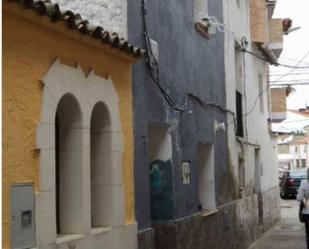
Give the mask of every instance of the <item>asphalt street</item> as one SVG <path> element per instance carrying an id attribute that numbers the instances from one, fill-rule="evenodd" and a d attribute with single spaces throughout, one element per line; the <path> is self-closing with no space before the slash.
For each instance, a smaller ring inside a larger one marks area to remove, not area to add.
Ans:
<path id="1" fill-rule="evenodd" d="M 248 249 L 306 249 L 305 234 L 304 224 L 299 222 L 298 217 L 298 202 L 292 198 L 288 200 L 281 200 L 281 212 L 282 218 L 280 222 L 267 232 Z"/>

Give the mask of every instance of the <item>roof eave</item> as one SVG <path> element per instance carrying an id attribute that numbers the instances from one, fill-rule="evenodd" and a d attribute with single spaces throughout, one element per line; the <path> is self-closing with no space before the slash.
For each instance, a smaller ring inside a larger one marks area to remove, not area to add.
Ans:
<path id="1" fill-rule="evenodd" d="M 84 34 L 74 29 L 69 29 L 64 21 L 52 22 L 48 16 L 43 15 L 39 15 L 32 9 L 25 9 L 23 6 L 10 1 L 3 1 L 2 9 L 4 13 L 12 14 L 18 17 L 26 20 L 30 23 L 43 27 L 47 29 L 52 30 L 60 35 L 70 38 L 74 40 L 96 48 L 103 52 L 111 54 L 117 57 L 125 60 L 131 63 L 135 63 L 136 62 L 145 55 L 145 51 L 142 49 L 140 49 L 139 53 L 136 53 L 137 47 L 133 47 L 132 44 L 129 52 L 123 49 L 118 46 L 113 46 L 113 44 L 104 42 L 102 39 L 98 39 L 89 35 Z"/>

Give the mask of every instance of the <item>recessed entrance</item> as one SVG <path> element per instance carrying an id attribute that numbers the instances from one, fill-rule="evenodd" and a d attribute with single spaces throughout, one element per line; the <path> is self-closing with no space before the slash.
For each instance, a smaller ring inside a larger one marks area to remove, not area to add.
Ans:
<path id="1" fill-rule="evenodd" d="M 56 222 L 57 234 L 74 234 L 83 232 L 81 223 L 82 215 L 81 211 L 82 201 L 82 156 L 82 136 L 81 121 L 82 117 L 80 108 L 78 103 L 74 96 L 70 94 L 66 94 L 60 99 L 57 109 L 55 121 L 55 145 L 56 149 L 55 153 L 56 161 Z"/>
<path id="2" fill-rule="evenodd" d="M 151 215 L 151 219 L 152 223 L 164 220 L 168 220 L 172 217 L 173 213 L 173 187 L 172 164 L 171 158 L 172 156 L 171 136 L 168 127 L 154 126 L 150 126 L 148 129 L 148 147 L 149 169 L 150 181 Z"/>
<path id="3" fill-rule="evenodd" d="M 209 144 L 198 144 L 197 149 L 197 155 L 198 177 L 198 190 L 199 208 L 202 210 L 211 210 L 216 208 L 215 191 L 214 168 L 214 152 L 213 145 Z"/>
<path id="4" fill-rule="evenodd" d="M 110 177 L 111 167 L 111 145 L 110 118 L 109 113 L 104 103 L 100 102 L 95 105 L 93 109 L 91 117 L 91 147 L 90 145 L 91 153 L 91 227 L 105 227 L 110 225 L 106 219 L 108 216 L 110 211 L 106 208 L 110 205 L 111 201 L 109 198 L 110 194 L 106 191 L 108 188 L 108 184 L 106 181 L 107 177 Z"/>

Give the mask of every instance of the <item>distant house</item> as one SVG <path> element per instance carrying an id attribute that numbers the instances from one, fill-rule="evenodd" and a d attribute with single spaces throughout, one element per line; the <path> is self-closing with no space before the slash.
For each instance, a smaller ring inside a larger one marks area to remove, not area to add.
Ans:
<path id="1" fill-rule="evenodd" d="M 62 11 L 59 6 L 48 1 L 5 1 L 3 3 L 3 147 L 2 189 L 3 203 L 2 209 L 3 248 L 118 248 L 136 249 L 137 239 L 137 228 L 135 220 L 133 181 L 133 123 L 131 69 L 132 65 L 143 53 L 141 49 L 135 47 L 115 33 L 111 33 L 99 26 L 95 26 L 71 11 Z"/>
<path id="2" fill-rule="evenodd" d="M 285 135 L 281 133 L 278 138 L 278 164 L 279 172 L 305 167 L 307 167 L 307 162 L 308 160 L 306 154 L 307 148 L 306 141 L 309 137 L 299 136 L 290 133 Z"/>
<path id="3" fill-rule="evenodd" d="M 277 172 L 276 139 L 269 130 L 269 104 L 268 63 L 276 64 L 283 47 L 282 20 L 271 18 L 276 2 L 263 0 L 239 1 L 196 0 L 192 1 L 128 1 L 128 37 L 138 44 L 147 44 L 150 48 L 148 64 L 141 62 L 133 67 L 133 79 L 135 135 L 135 202 L 139 233 L 138 232 L 139 249 L 218 248 L 216 249 L 245 248 L 263 232 L 272 226 L 279 218 L 279 191 L 277 181 Z"/>
<path id="4" fill-rule="evenodd" d="M 272 132 L 278 134 L 278 162 L 279 170 L 296 169 L 298 168 L 309 167 L 308 149 L 309 137 L 309 107 L 308 107 L 297 110 L 287 110 L 287 119 L 283 122 L 272 125 Z"/>
<path id="5" fill-rule="evenodd" d="M 298 168 L 309 168 L 309 161 L 308 163 L 309 157 L 309 136 L 307 135 L 298 139 L 292 140 L 294 141 L 289 142 L 289 152 L 291 156 L 291 161 L 290 161 L 292 170 L 293 169 Z"/>
<path id="6" fill-rule="evenodd" d="M 234 174 L 234 178 L 238 184 L 236 191 L 242 197 L 238 203 L 244 201 L 253 206 L 247 210 L 240 210 L 236 212 L 243 213 L 248 212 L 248 216 L 257 218 L 253 223 L 249 223 L 244 227 L 252 227 L 256 224 L 265 231 L 273 225 L 279 218 L 280 214 L 278 202 L 278 184 L 274 179 L 278 179 L 277 164 L 277 153 L 276 138 L 271 133 L 269 121 L 275 111 L 278 119 L 283 120 L 286 114 L 286 93 L 285 88 L 273 90 L 269 83 L 267 62 L 276 65 L 283 49 L 283 40 L 282 19 L 273 18 L 273 13 L 277 1 L 252 0 L 247 2 L 235 1 L 234 5 L 227 3 L 228 18 L 226 17 L 228 30 L 226 34 L 227 39 L 225 57 L 227 108 L 233 111 L 236 115 L 236 126 L 228 125 L 227 132 L 228 138 L 229 158 Z M 228 115 L 228 124 L 233 124 L 233 116 Z M 229 35 L 230 30 L 236 33 Z M 276 94 L 277 100 L 272 99 Z M 248 18 L 250 24 L 246 25 Z"/>
<path id="7" fill-rule="evenodd" d="M 306 128 L 308 131 L 309 123 L 309 107 L 305 108 L 302 108 L 298 110 L 287 110 L 286 113 L 286 119 L 279 123 L 272 123 L 272 132 L 274 133 L 278 133 L 280 136 L 280 133 L 304 133 Z"/>
<path id="8" fill-rule="evenodd" d="M 279 171 L 286 170 L 309 167 L 309 151 L 308 153 L 309 145 L 309 137 L 308 135 L 304 136 L 300 136 L 290 135 L 288 141 L 284 142 L 279 142 L 278 145 L 278 163 Z"/>
<path id="9" fill-rule="evenodd" d="M 278 138 L 277 147 L 278 145 L 278 166 L 279 172 L 282 172 L 290 169 L 291 167 L 291 162 L 292 156 L 290 153 L 290 151 L 288 143 L 293 140 L 293 135 L 290 133 L 280 133 L 280 135 Z"/>

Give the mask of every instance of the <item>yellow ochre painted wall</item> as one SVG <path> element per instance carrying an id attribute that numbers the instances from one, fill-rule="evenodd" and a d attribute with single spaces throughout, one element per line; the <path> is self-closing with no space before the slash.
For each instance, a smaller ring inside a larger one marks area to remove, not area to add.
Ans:
<path id="1" fill-rule="evenodd" d="M 10 186 L 15 183 L 34 182 L 36 191 L 40 191 L 39 180 L 39 151 L 35 149 L 35 138 L 37 125 L 40 120 L 43 87 L 40 81 L 46 73 L 56 58 L 60 58 L 61 63 L 72 65 L 78 62 L 86 73 L 92 67 L 97 75 L 110 75 L 118 93 L 120 101 L 120 107 L 121 123 L 124 136 L 123 171 L 125 189 L 126 223 L 129 224 L 135 222 L 134 210 L 133 169 L 133 129 L 131 71 L 132 60 L 123 58 L 121 53 L 106 45 L 99 44 L 103 49 L 98 46 L 89 46 L 82 39 L 95 39 L 81 34 L 76 31 L 69 30 L 62 24 L 54 24 L 45 18 L 30 13 L 31 10 L 20 9 L 21 16 L 17 15 L 6 10 L 7 1 L 5 0 L 3 16 L 3 158 L 2 184 L 3 202 L 2 208 L 3 226 L 3 248 L 10 248 Z M 23 17 L 23 11 L 35 20 L 42 20 L 43 24 L 39 24 Z M 58 26 L 60 31 L 77 33 L 75 36 L 81 40 L 57 32 Z M 110 54 L 107 49 L 113 50 Z"/>

